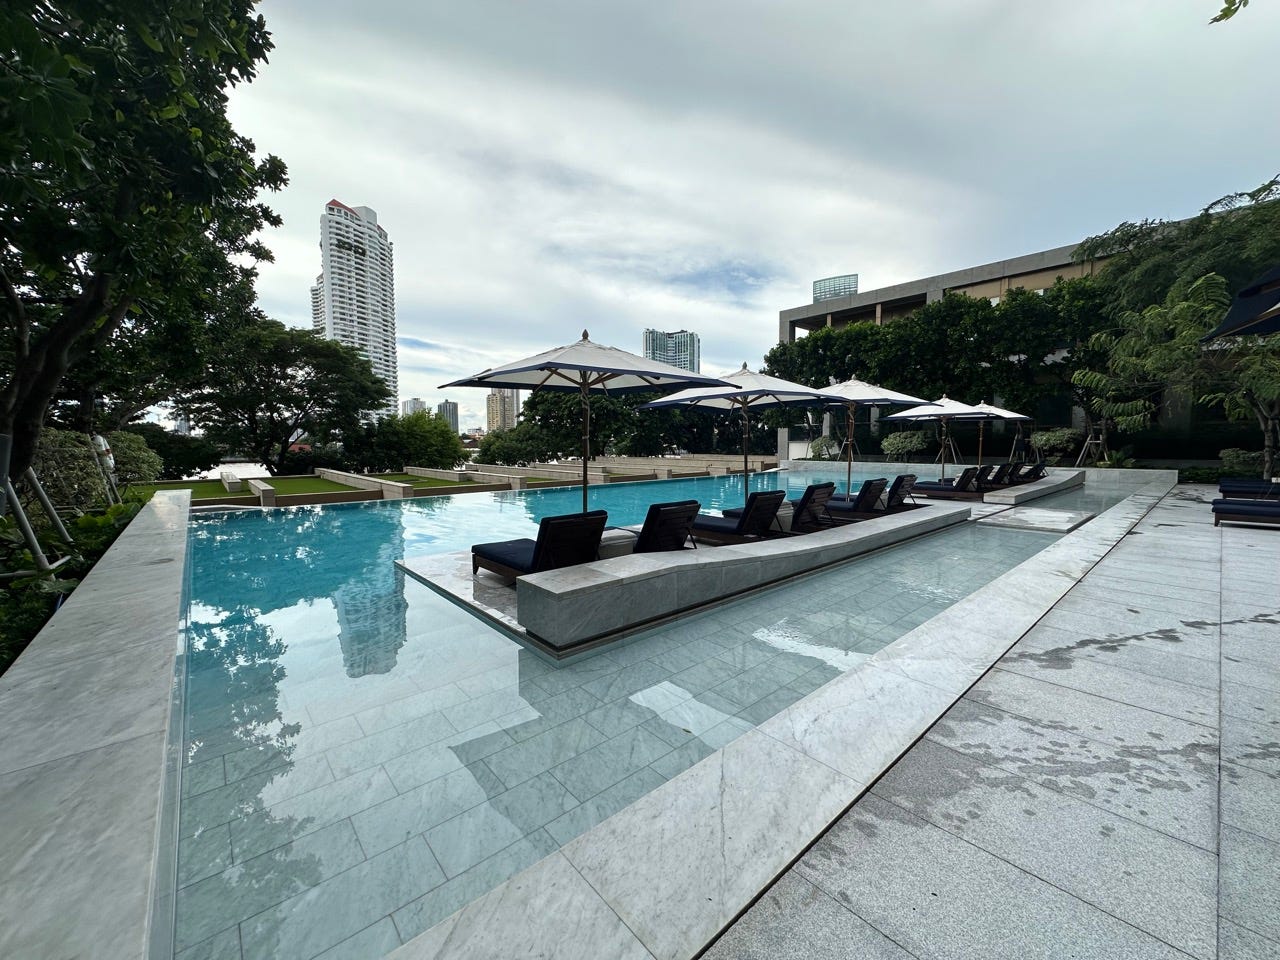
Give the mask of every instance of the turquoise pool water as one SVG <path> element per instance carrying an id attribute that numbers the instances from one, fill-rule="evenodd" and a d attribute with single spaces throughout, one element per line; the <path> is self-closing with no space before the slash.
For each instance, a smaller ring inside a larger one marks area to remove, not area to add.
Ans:
<path id="1" fill-rule="evenodd" d="M 191 958 L 379 957 L 1054 541 L 1055 536 L 964 525 L 666 625 L 570 665 L 551 665 L 394 570 L 393 560 L 465 549 L 473 542 L 531 535 L 539 517 L 578 510 L 580 490 L 561 489 L 193 516 L 177 917 L 177 956 Z M 609 509 L 611 524 L 639 523 L 650 502 L 695 497 L 709 510 L 742 503 L 743 478 L 729 477 L 592 487 L 591 504 Z M 785 488 L 796 496 L 824 470 L 751 476 L 751 489 Z"/>

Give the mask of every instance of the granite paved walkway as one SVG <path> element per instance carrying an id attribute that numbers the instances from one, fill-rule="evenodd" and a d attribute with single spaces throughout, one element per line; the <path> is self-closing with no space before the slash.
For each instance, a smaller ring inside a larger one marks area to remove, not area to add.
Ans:
<path id="1" fill-rule="evenodd" d="M 710 960 L 857 958 L 1280 958 L 1280 530 L 1212 525 L 1209 488 L 1180 487 L 1168 495 L 703 955 Z"/>

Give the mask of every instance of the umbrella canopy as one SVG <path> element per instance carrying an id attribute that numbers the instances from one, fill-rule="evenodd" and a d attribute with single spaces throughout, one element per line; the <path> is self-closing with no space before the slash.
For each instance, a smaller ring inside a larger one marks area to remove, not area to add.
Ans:
<path id="1" fill-rule="evenodd" d="M 740 370 L 721 378 L 722 386 L 687 389 L 657 401 L 642 405 L 639 409 L 655 409 L 674 406 L 700 407 L 717 410 L 740 412 L 743 422 L 744 481 L 748 470 L 749 411 L 754 408 L 768 408 L 781 406 L 824 405 L 843 402 L 843 398 L 836 394 L 751 371 L 744 362 Z M 749 493 L 748 485 L 744 483 L 744 489 Z"/>
<path id="2" fill-rule="evenodd" d="M 974 408 L 980 410 L 989 415 L 988 419 L 996 419 L 1019 423 L 1019 437 L 1021 433 L 1021 424 L 1033 420 L 1030 416 L 1025 415 L 989 404 L 984 401 L 974 405 Z M 979 429 L 978 465 L 982 466 L 983 431 L 985 420 L 979 420 Z"/>
<path id="3" fill-rule="evenodd" d="M 591 342 L 585 329 L 580 341 L 443 385 L 441 389 L 457 386 L 536 390 L 541 389 L 578 392 L 581 397 L 582 421 L 582 510 L 587 512 L 587 465 L 590 447 L 590 392 L 623 393 L 655 390 L 677 386 L 722 384 L 722 380 L 642 357 L 617 348 Z"/>
<path id="4" fill-rule="evenodd" d="M 890 390 L 858 379 L 853 379 L 826 387 L 825 392 L 842 397 L 841 406 L 845 407 L 847 420 L 847 462 L 846 497 L 852 496 L 851 487 L 853 452 L 853 435 L 855 411 L 858 406 L 874 407 L 906 404 L 933 405 L 920 398 Z"/>
<path id="5" fill-rule="evenodd" d="M 1280 264 L 1267 272 L 1239 291 L 1222 323 L 1214 330 L 1202 338 L 1201 342 L 1227 336 L 1271 334 L 1280 331 Z"/>
<path id="6" fill-rule="evenodd" d="M 933 404 L 919 406 L 887 416 L 885 420 L 902 421 L 936 421 L 940 423 L 943 436 L 942 459 L 942 477 L 946 475 L 947 453 L 950 421 L 957 420 L 981 421 L 995 418 L 992 414 L 984 411 L 977 406 L 952 400 L 945 395 Z"/>

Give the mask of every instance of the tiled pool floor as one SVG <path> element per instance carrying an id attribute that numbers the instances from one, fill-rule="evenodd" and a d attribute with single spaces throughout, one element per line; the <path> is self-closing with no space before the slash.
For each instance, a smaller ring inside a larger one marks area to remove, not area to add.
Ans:
<path id="1" fill-rule="evenodd" d="M 281 610 L 193 608 L 187 722 L 177 906 L 177 956 L 211 958 L 377 957 L 419 933 L 1046 546 L 1055 536 L 965 525 L 652 630 L 599 654 L 564 665 L 549 664 L 412 581 L 397 580 L 392 594 L 349 595 L 342 604 L 322 595 Z M 403 616 L 404 634 L 353 630 L 351 621 Z"/>

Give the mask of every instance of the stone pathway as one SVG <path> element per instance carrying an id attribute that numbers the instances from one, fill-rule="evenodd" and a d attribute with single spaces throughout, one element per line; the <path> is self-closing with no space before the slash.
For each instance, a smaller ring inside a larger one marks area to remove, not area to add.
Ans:
<path id="1" fill-rule="evenodd" d="M 1170 494 L 1028 633 L 703 955 L 710 960 L 857 958 L 1261 958 L 1280 954 L 1280 531 L 1237 526 L 1214 528 L 1208 506 L 1212 489 L 1180 487 Z"/>

